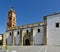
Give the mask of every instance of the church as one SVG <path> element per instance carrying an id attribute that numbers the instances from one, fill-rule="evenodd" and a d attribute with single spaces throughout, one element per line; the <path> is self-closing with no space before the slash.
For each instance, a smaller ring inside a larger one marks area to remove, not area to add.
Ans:
<path id="1" fill-rule="evenodd" d="M 3 45 L 14 46 L 35 46 L 39 45 L 37 46 L 48 45 L 60 45 L 60 13 L 56 13 L 48 15 L 43 17 L 44 21 L 43 22 L 39 22 L 31 24 L 30 24 L 19 26 L 16 25 L 16 13 L 14 9 L 12 8 L 11 8 L 8 13 L 8 19 L 7 23 L 6 32 L 4 33 L 3 40 Z"/>

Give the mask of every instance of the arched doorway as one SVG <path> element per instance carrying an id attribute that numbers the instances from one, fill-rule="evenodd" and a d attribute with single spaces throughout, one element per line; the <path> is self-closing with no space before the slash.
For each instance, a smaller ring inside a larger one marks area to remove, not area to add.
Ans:
<path id="1" fill-rule="evenodd" d="M 26 46 L 30 45 L 30 40 L 28 39 L 25 40 L 25 45 L 28 45 Z"/>

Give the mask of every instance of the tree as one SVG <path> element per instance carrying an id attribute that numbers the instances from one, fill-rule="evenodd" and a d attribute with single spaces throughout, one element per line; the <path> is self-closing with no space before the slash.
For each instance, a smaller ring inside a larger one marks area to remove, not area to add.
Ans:
<path id="1" fill-rule="evenodd" d="M 0 45 L 3 45 L 3 41 L 1 39 L 0 41 Z"/>

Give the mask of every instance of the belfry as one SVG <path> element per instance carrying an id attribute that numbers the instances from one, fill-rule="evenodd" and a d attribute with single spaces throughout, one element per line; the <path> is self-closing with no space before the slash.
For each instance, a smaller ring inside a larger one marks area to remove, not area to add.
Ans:
<path id="1" fill-rule="evenodd" d="M 7 30 L 13 29 L 16 28 L 16 13 L 14 9 L 13 8 L 12 6 L 10 10 L 8 13 L 8 19 L 7 26 Z"/>

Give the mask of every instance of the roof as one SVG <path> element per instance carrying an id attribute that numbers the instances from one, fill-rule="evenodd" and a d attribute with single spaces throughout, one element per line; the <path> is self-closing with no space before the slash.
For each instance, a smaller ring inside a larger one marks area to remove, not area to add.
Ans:
<path id="1" fill-rule="evenodd" d="M 44 26 L 44 22 L 38 22 L 36 23 L 28 24 L 20 26 L 18 26 L 14 29 L 9 29 L 8 31 L 12 30 L 23 29 L 30 28 L 39 27 L 43 27 Z"/>
<path id="2" fill-rule="evenodd" d="M 48 16 L 52 16 L 55 15 L 60 14 L 60 12 L 56 12 L 58 13 L 53 13 L 45 16 L 43 17 L 45 21 L 46 18 L 47 19 Z"/>
<path id="3" fill-rule="evenodd" d="M 20 26 L 17 27 L 22 28 L 26 28 L 34 26 L 34 27 L 39 26 L 43 26 L 44 24 L 44 22 L 38 22 L 36 23 L 28 24 Z"/>

